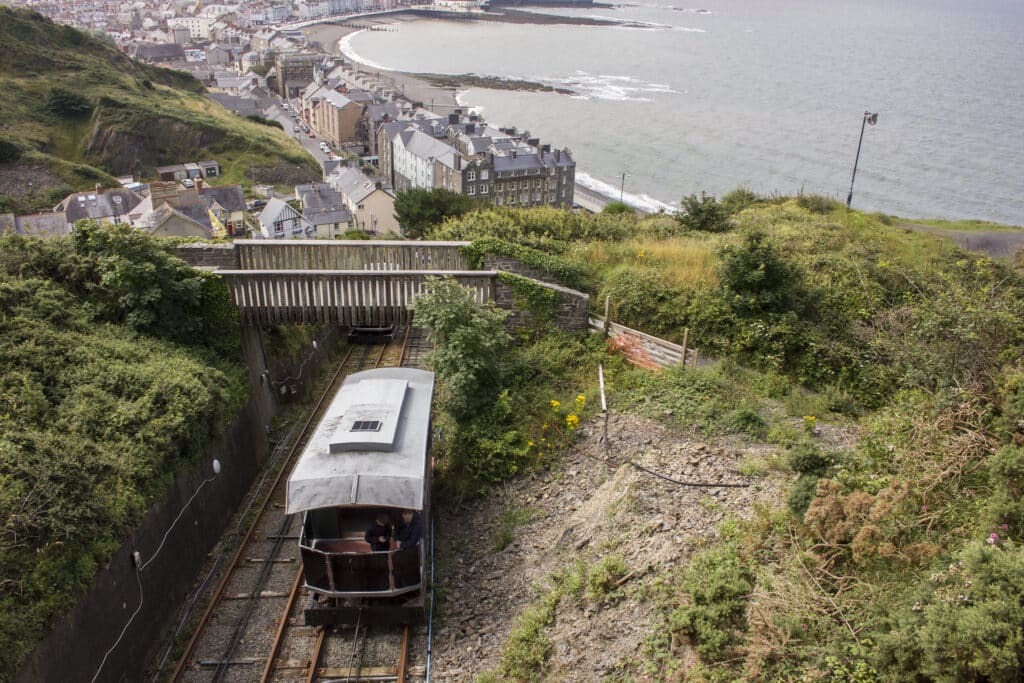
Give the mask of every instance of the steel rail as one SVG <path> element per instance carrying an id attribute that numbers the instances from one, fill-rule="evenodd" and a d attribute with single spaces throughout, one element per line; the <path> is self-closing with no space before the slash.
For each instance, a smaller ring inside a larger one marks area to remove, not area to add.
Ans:
<path id="1" fill-rule="evenodd" d="M 274 665 L 284 641 L 285 635 L 296 599 L 302 584 L 303 570 L 301 566 L 297 570 L 287 604 L 281 614 L 270 651 L 267 656 L 260 679 L 260 683 L 267 683 L 274 677 Z M 310 683 L 316 679 L 319 659 L 328 629 L 321 627 L 318 631 L 317 637 L 311 657 L 306 680 Z M 411 326 L 406 326 L 404 332 L 397 365 L 402 366 L 405 361 L 410 338 Z M 381 345 L 374 364 L 374 368 L 380 367 L 389 349 L 394 347 L 393 341 Z M 333 388 L 337 379 L 336 375 L 327 389 Z"/>
<path id="2" fill-rule="evenodd" d="M 270 491 L 256 514 L 254 522 L 238 546 L 231 559 L 228 569 L 218 584 L 187 645 L 172 674 L 171 681 L 180 681 L 185 668 L 215 608 L 221 601 L 226 588 L 243 553 L 258 526 L 257 522 L 267 508 L 271 499 L 285 472 L 289 469 L 288 465 L 310 424 L 333 387 L 352 354 L 352 349 L 349 349 L 339 366 L 337 371 L 320 397 L 315 408 L 310 413 L 284 464 L 280 469 L 270 487 Z"/>

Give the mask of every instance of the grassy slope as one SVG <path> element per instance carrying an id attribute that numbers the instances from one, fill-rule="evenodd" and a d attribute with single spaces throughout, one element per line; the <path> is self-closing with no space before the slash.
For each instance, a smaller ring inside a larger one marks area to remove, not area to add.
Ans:
<path id="1" fill-rule="evenodd" d="M 683 667 L 699 680 L 819 680 L 1018 679 L 1024 669 L 1024 615 L 1019 601 L 1024 515 L 1020 501 L 1024 478 L 1024 374 L 1019 361 L 1024 340 L 1024 282 L 1007 264 L 962 251 L 940 237 L 904 230 L 882 218 L 836 210 L 810 211 L 799 201 L 782 199 L 747 209 L 733 218 L 733 229 L 722 234 L 677 233 L 670 218 L 656 217 L 618 229 L 608 218 L 549 220 L 542 231 L 531 218 L 518 219 L 523 235 L 497 217 L 485 222 L 470 216 L 446 224 L 434 236 L 474 238 L 496 224 L 503 237 L 544 249 L 587 270 L 591 293 L 611 295 L 617 319 L 670 338 L 691 327 L 691 342 L 726 359 L 716 370 L 670 375 L 629 387 L 637 405 L 656 416 L 679 415 L 677 428 L 724 429 L 764 425 L 764 434 L 783 451 L 765 466 L 786 466 L 800 475 L 785 508 L 761 511 L 751 523 L 731 523 L 700 569 L 658 572 L 647 607 L 663 615 L 641 658 L 622 663 L 623 679 L 677 680 Z M 783 261 L 802 270 L 801 301 L 784 313 L 737 313 L 718 283 L 722 247 L 742 245 L 744 232 L 760 228 Z M 791 424 L 802 415 L 809 431 L 853 427 L 860 437 L 840 451 Z M 693 410 L 680 409 L 692 394 L 701 398 Z M 731 393 L 719 395 L 723 372 Z M 739 406 L 733 413 L 714 409 L 720 405 Z"/>
<path id="2" fill-rule="evenodd" d="M 315 174 L 315 163 L 298 144 L 281 131 L 246 120 L 201 96 L 202 87 L 190 75 L 137 63 L 100 40 L 69 27 L 57 25 L 35 13 L 0 7 L 0 42 L 5 46 L 0 56 L 0 137 L 27 151 L 31 150 L 75 164 L 100 164 L 118 156 L 119 149 L 89 149 L 92 139 L 115 133 L 116 142 L 129 144 L 123 154 L 136 156 L 140 162 L 128 171 L 151 173 L 154 165 L 184 162 L 200 158 L 217 158 L 224 168 L 226 181 L 242 182 L 249 166 L 265 167 L 279 165 L 294 169 L 301 175 Z M 76 116 L 56 114 L 47 103 L 53 87 L 85 96 L 89 109 Z M 96 182 L 97 172 L 83 168 L 80 173 L 63 174 L 71 186 L 81 188 Z M 160 132 L 179 124 L 184 134 L 173 134 L 170 140 L 160 140 Z M 146 149 L 146 140 L 156 140 L 162 149 Z M 61 165 L 43 157 L 52 166 Z"/>

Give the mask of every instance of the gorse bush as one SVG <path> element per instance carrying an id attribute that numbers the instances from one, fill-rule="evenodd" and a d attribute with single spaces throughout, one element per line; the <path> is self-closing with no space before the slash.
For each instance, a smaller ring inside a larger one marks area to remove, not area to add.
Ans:
<path id="1" fill-rule="evenodd" d="M 703 552 L 694 557 L 685 571 L 680 586 L 689 602 L 670 613 L 668 627 L 674 632 L 689 636 L 701 656 L 711 662 L 726 658 L 731 647 L 737 643 L 739 636 L 746 627 L 744 616 L 748 597 L 753 587 L 753 576 L 749 562 L 743 559 L 734 545 L 726 545 Z"/>

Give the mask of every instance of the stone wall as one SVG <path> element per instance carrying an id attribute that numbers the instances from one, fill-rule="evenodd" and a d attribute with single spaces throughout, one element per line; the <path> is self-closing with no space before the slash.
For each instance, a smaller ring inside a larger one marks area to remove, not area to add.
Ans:
<path id="1" fill-rule="evenodd" d="M 236 270 L 240 268 L 239 256 L 234 244 L 224 244 L 194 243 L 180 245 L 175 248 L 175 255 L 194 268 Z"/>
<path id="2" fill-rule="evenodd" d="M 561 329 L 572 332 L 587 332 L 589 317 L 589 298 L 587 294 L 559 285 L 535 281 L 539 285 L 556 293 L 554 324 Z M 513 311 L 511 315 L 505 324 L 511 329 L 536 327 L 541 323 L 533 311 L 517 306 L 513 288 L 498 279 L 495 284 L 495 303 L 498 308 Z"/>
<path id="3" fill-rule="evenodd" d="M 483 270 L 488 270 L 510 272 L 542 282 L 557 285 L 561 284 L 550 272 L 542 268 L 524 263 L 512 257 L 489 254 L 485 254 Z"/>

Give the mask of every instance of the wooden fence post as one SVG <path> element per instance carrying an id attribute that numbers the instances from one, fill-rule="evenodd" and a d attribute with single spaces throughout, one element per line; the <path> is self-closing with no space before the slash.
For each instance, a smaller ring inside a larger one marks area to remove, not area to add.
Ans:
<path id="1" fill-rule="evenodd" d="M 689 329 L 688 327 L 684 329 L 684 335 L 682 344 L 681 365 L 682 367 L 686 367 L 687 357 L 686 359 L 688 343 Z"/>
<path id="2" fill-rule="evenodd" d="M 610 323 L 609 311 L 610 309 L 610 295 L 606 295 L 604 307 L 604 327 L 603 334 L 606 339 L 609 335 Z"/>

